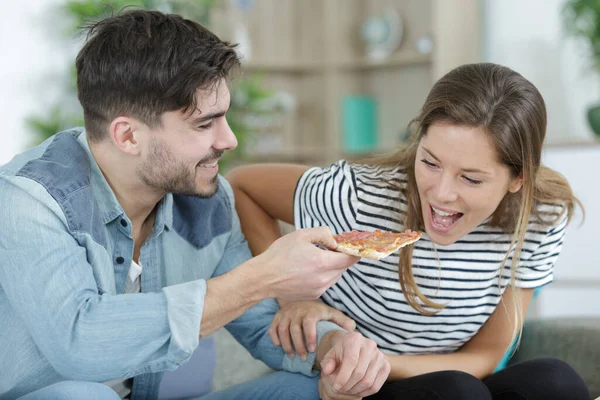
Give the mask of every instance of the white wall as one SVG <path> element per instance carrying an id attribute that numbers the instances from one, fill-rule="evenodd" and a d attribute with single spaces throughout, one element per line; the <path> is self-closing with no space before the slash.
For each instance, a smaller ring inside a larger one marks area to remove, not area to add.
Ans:
<path id="1" fill-rule="evenodd" d="M 564 246 L 555 267 L 555 282 L 542 290 L 534 309 L 536 317 L 580 316 L 591 315 L 600 316 L 600 234 L 598 230 L 600 223 L 600 179 L 598 175 L 600 168 L 600 144 L 589 146 L 553 147 L 546 149 L 543 160 L 546 165 L 562 173 L 569 181 L 575 194 L 583 204 L 585 211 L 585 221 L 581 225 L 581 216 L 579 212 L 568 227 Z"/>
<path id="2" fill-rule="evenodd" d="M 589 142 L 594 136 L 587 122 L 585 112 L 589 105 L 600 102 L 600 86 L 597 72 L 591 70 L 585 41 L 565 37 L 561 13 L 565 0 L 484 0 L 484 60 L 505 65 L 515 70 L 531 81 L 540 91 L 546 102 L 548 114 L 547 143 Z M 555 283 L 543 289 L 529 316 L 536 318 L 567 316 L 600 316 L 600 245 L 598 229 L 600 225 L 600 144 L 547 147 L 542 162 L 566 176 L 586 210 L 586 221 L 579 227 L 580 218 L 576 217 L 568 228 L 565 244 L 555 267 Z"/>
<path id="3" fill-rule="evenodd" d="M 68 73 L 69 61 L 73 62 L 73 52 L 63 39 L 65 24 L 57 22 L 57 4 L 65 2 L 61 0 L 29 0 L 24 2 L 14 1 L 3 1 L 0 22 L 0 118 L 2 125 L 0 131 L 0 164 L 7 162 L 15 154 L 23 150 L 32 140 L 32 136 L 23 120 L 33 114 L 46 115 L 64 86 L 64 80 Z"/>
<path id="4" fill-rule="evenodd" d="M 540 91 L 546 101 L 548 112 L 548 128 L 547 137 L 550 142 L 575 141 L 592 138 L 592 132 L 586 121 L 585 111 L 589 105 L 600 102 L 600 86 L 597 72 L 591 69 L 585 42 L 564 35 L 561 11 L 565 0 L 484 0 L 484 47 L 483 52 L 485 60 L 505 65 L 515 70 L 531 81 Z"/>

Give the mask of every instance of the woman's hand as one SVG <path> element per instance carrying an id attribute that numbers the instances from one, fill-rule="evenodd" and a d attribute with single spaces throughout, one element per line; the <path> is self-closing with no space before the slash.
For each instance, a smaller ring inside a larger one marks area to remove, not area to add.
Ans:
<path id="1" fill-rule="evenodd" d="M 318 321 L 326 320 L 334 322 L 343 328 L 349 331 L 353 331 L 355 327 L 355 322 L 340 311 L 326 305 L 319 301 L 306 301 L 284 302 L 280 301 L 280 310 L 275 316 L 268 332 L 271 339 L 274 344 L 282 347 L 289 357 L 293 357 L 296 352 L 303 361 L 307 356 L 307 347 L 309 352 L 316 352 L 317 342 L 316 325 Z M 303 339 L 306 338 L 306 346 Z"/>

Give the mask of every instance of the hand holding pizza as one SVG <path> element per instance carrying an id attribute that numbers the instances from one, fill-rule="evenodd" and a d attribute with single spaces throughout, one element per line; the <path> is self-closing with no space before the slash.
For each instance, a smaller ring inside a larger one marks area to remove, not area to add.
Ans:
<path id="1" fill-rule="evenodd" d="M 325 320 L 331 321 L 349 331 L 353 331 L 355 327 L 355 322 L 340 311 L 333 308 L 319 301 L 307 301 L 285 302 L 280 301 L 280 310 L 275 316 L 268 332 L 274 344 L 282 347 L 289 357 L 293 357 L 296 352 L 301 359 L 305 359 L 307 355 L 307 351 L 314 352 L 317 346 L 317 337 L 316 328 L 317 322 Z"/>
<path id="2" fill-rule="evenodd" d="M 385 382 L 390 372 L 390 365 L 384 355 L 378 348 L 374 341 L 366 338 L 357 332 L 332 331 L 325 336 L 332 345 L 330 349 L 321 359 L 321 376 L 319 384 L 320 395 L 324 399 L 333 399 L 354 398 L 341 396 L 354 396 L 360 398 L 377 393 Z"/>
<path id="3" fill-rule="evenodd" d="M 332 233 L 328 227 L 300 229 L 274 241 L 267 250 L 251 260 L 255 273 L 261 274 L 261 279 L 265 284 L 267 291 L 266 296 L 290 301 L 311 300 L 318 298 L 322 293 L 336 282 L 347 268 L 358 261 L 358 257 L 349 255 L 334 251 L 327 251 L 315 245 L 320 244 L 332 250 L 337 246 Z"/>

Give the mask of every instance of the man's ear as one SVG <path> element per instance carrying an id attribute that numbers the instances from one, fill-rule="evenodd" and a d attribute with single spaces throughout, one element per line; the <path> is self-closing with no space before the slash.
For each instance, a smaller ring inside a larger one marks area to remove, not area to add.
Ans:
<path id="1" fill-rule="evenodd" d="M 121 150 L 131 155 L 138 155 L 140 151 L 139 134 L 140 122 L 133 118 L 124 116 L 119 116 L 112 121 L 109 127 L 109 135 L 113 143 Z"/>
<path id="2" fill-rule="evenodd" d="M 524 181 L 522 172 L 518 177 L 514 178 L 510 185 L 509 186 L 508 190 L 512 193 L 516 193 L 522 188 Z"/>

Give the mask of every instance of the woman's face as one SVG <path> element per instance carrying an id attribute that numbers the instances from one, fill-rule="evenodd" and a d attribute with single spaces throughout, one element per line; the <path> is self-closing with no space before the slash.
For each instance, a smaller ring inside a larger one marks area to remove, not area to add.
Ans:
<path id="1" fill-rule="evenodd" d="M 426 232 L 433 242 L 439 245 L 450 245 L 470 232 L 492 214 L 508 191 L 515 193 L 521 188 L 522 179 L 512 177 L 508 167 L 500 163 L 491 136 L 482 129 L 446 123 L 433 123 L 420 141 L 415 162 L 415 176 L 421 204 Z"/>

